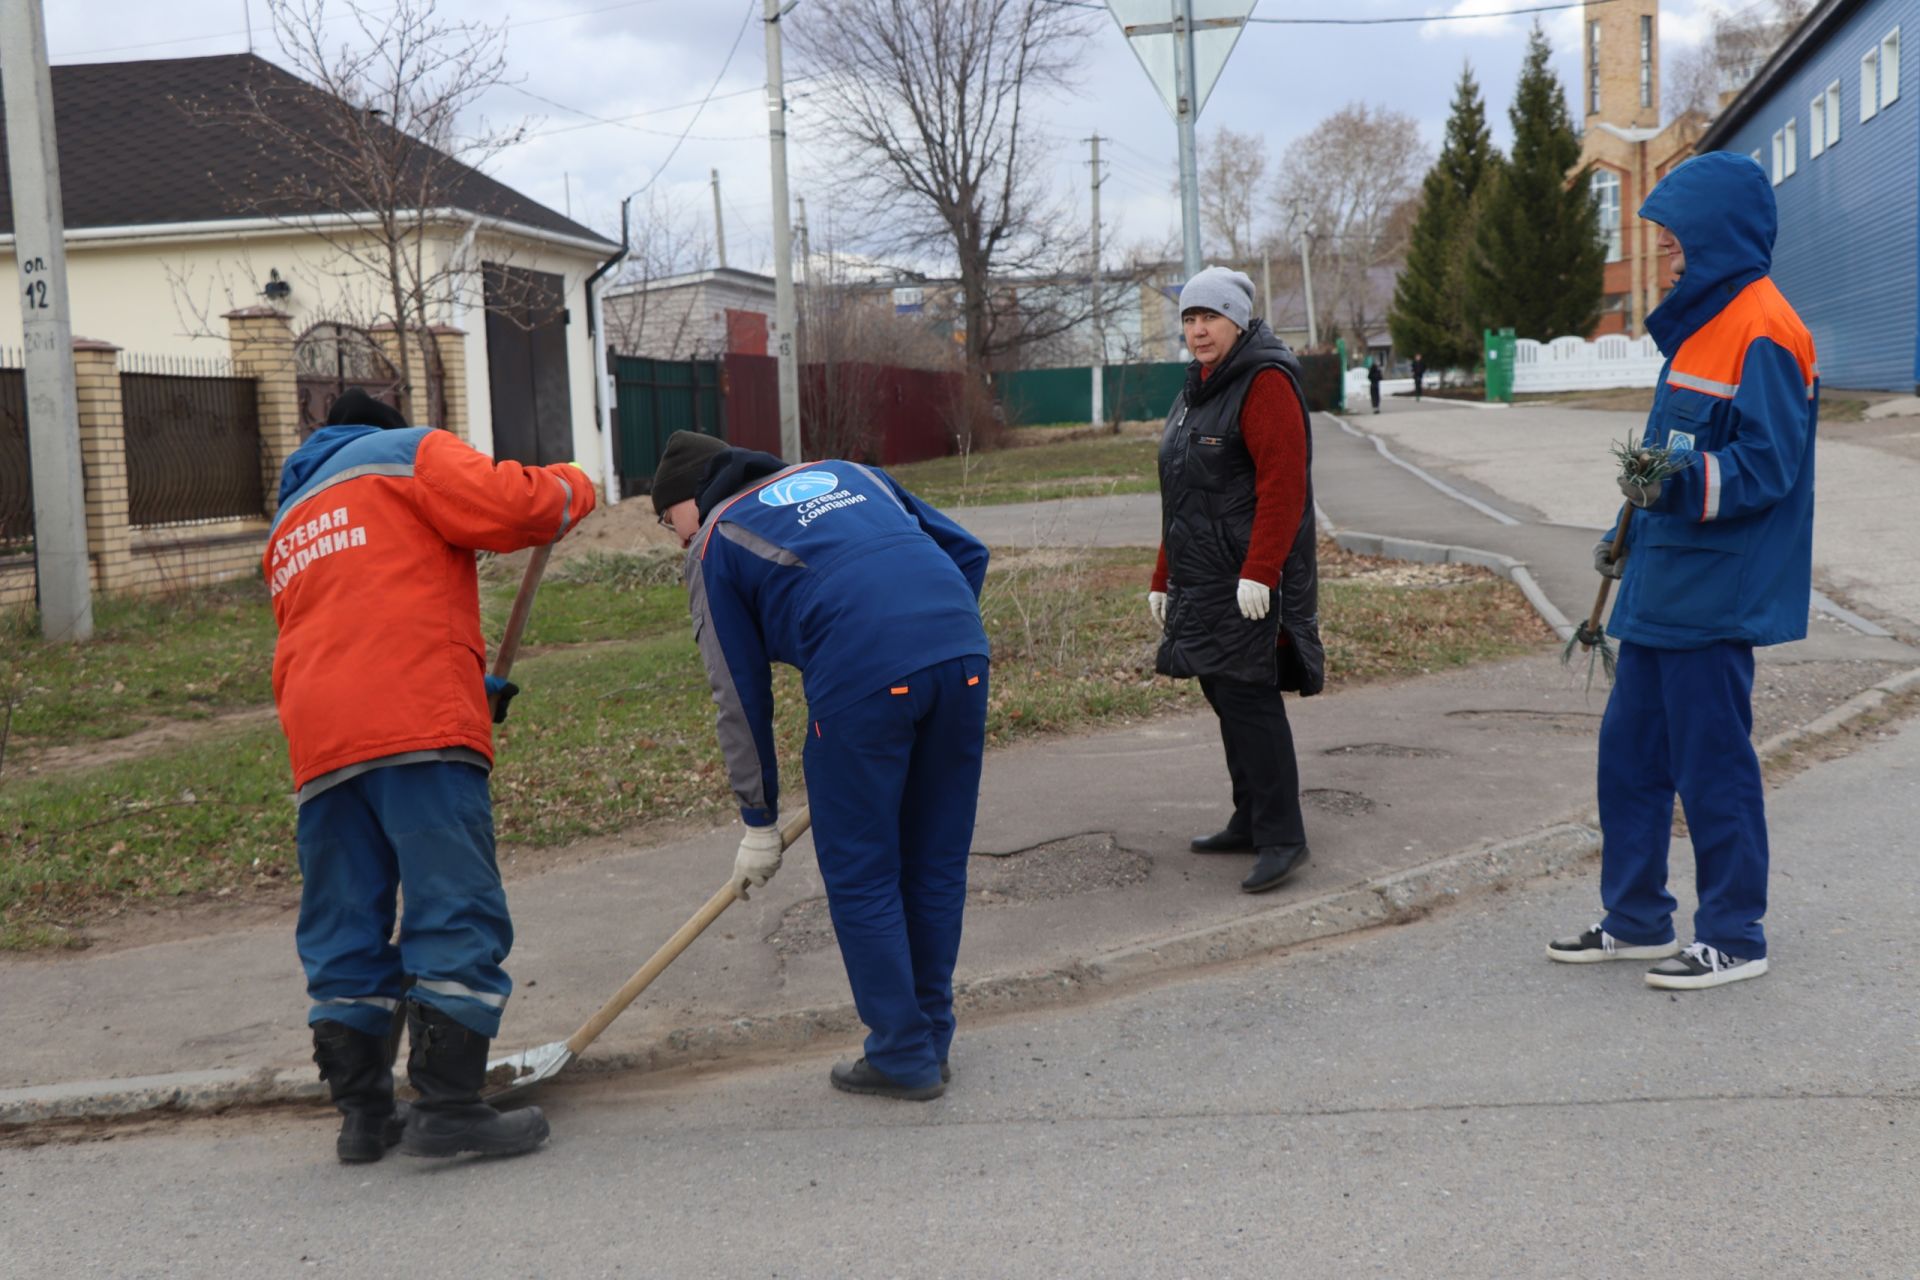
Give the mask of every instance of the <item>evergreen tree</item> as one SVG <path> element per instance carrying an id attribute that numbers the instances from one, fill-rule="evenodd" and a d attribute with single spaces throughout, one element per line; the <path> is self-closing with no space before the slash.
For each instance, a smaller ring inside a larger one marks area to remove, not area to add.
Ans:
<path id="1" fill-rule="evenodd" d="M 1407 260 L 1397 282 L 1388 324 L 1396 351 L 1406 358 L 1421 353 L 1432 370 L 1474 366 L 1480 359 L 1480 334 L 1468 321 L 1465 267 L 1480 190 L 1498 159 L 1486 124 L 1484 104 L 1469 64 L 1459 76 L 1441 154 L 1424 179 L 1420 211 L 1411 230 Z"/>
<path id="2" fill-rule="evenodd" d="M 1545 341 L 1561 336 L 1586 336 L 1597 322 L 1602 300 L 1605 253 L 1588 167 L 1577 167 L 1581 148 L 1560 83 L 1549 67 L 1550 47 L 1542 28 L 1535 24 L 1510 114 L 1514 139 L 1509 156 L 1486 187 L 1470 258 L 1469 314 L 1476 329 L 1512 326 L 1518 336 Z"/>

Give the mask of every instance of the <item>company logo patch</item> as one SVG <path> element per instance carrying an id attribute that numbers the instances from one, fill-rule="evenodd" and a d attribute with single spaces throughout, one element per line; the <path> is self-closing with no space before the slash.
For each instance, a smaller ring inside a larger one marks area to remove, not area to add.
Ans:
<path id="1" fill-rule="evenodd" d="M 1675 452 L 1690 452 L 1695 450 L 1695 434 L 1674 429 L 1669 435 L 1667 448 Z"/>
<path id="2" fill-rule="evenodd" d="M 840 482 L 834 474 L 823 471 L 804 471 L 783 478 L 761 489 L 758 496 L 761 503 L 774 507 L 790 506 L 829 494 L 838 489 Z"/>

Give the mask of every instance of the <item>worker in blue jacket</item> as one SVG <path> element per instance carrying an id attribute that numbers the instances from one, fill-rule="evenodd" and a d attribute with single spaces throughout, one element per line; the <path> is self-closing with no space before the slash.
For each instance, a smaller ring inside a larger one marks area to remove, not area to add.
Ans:
<path id="1" fill-rule="evenodd" d="M 1617 677 L 1600 729 L 1598 795 L 1604 842 L 1601 885 L 1606 918 L 1582 934 L 1550 943 L 1549 957 L 1567 962 L 1654 958 L 1646 982 L 1664 989 L 1699 989 L 1762 975 L 1769 964 L 1763 928 L 1769 855 L 1761 773 L 1751 741 L 1754 647 L 1803 639 L 1809 614 L 1818 378 L 1814 341 L 1768 275 L 1777 225 L 1773 189 L 1758 164 L 1744 156 L 1716 151 L 1689 160 L 1659 183 L 1638 212 L 1662 228 L 1658 246 L 1671 259 L 1675 285 L 1646 323 L 1667 358 L 1641 444 L 1675 450 L 1685 468 L 1659 483 L 1619 482 L 1634 511 L 1622 557 L 1611 557 L 1610 539 L 1595 549 L 1596 567 L 1621 581 L 1608 632 L 1620 641 Z M 1682 950 L 1671 922 L 1676 902 L 1667 889 L 1669 839 L 1676 791 L 1683 804 L 1695 853 L 1699 902 L 1692 943 Z"/>
<path id="2" fill-rule="evenodd" d="M 746 829 L 733 872 L 742 887 L 764 885 L 781 863 L 770 663 L 783 662 L 802 672 L 808 714 L 803 761 L 819 866 L 857 1010 L 870 1031 L 862 1058 L 834 1066 L 830 1083 L 847 1092 L 923 1100 L 943 1093 L 954 1024 L 952 992 L 985 741 L 989 648 L 977 605 L 989 558 L 985 545 L 879 470 L 843 460 L 788 465 L 770 454 L 728 447 L 714 438 L 681 431 L 670 438 L 655 474 L 654 510 L 688 549 L 686 576 L 695 635 L 712 687 L 720 742 Z"/>

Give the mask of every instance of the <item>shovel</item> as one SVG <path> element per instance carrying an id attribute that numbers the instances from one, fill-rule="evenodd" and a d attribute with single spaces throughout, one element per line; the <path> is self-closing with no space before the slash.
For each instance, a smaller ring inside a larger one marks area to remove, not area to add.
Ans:
<path id="1" fill-rule="evenodd" d="M 522 583 L 513 602 L 508 620 L 495 656 L 492 675 L 502 680 L 508 678 L 530 615 L 535 595 L 554 548 L 552 543 L 538 547 L 533 551 L 523 575 Z M 503 703 L 511 700 L 512 693 L 494 695 L 490 700 L 490 711 L 497 720 L 503 711 Z"/>
<path id="2" fill-rule="evenodd" d="M 491 1103 L 510 1097 L 555 1076 L 584 1053 L 590 1044 L 721 914 L 742 894 L 740 882 L 730 880 L 678 929 L 612 997 L 570 1037 L 488 1062 L 487 1081 L 496 1087 L 487 1096 Z M 783 849 L 791 847 L 810 827 L 810 810 L 804 807 L 780 827 Z"/>

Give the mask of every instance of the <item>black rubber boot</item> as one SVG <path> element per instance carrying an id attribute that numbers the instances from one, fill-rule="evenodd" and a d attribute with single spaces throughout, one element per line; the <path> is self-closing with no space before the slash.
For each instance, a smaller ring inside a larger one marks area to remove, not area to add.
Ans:
<path id="1" fill-rule="evenodd" d="M 1254 847 L 1250 833 L 1230 823 L 1225 829 L 1213 834 L 1194 838 L 1190 842 L 1190 850 L 1199 853 L 1218 853 L 1251 852 Z"/>
<path id="2" fill-rule="evenodd" d="M 329 1087 L 331 1099 L 344 1118 L 336 1143 L 337 1156 L 342 1163 L 370 1163 L 378 1160 L 399 1141 L 405 1117 L 394 1102 L 394 1083 L 386 1041 L 334 1020 L 323 1020 L 313 1023 L 314 1060 Z"/>
<path id="3" fill-rule="evenodd" d="M 855 1061 L 837 1063 L 830 1072 L 830 1082 L 836 1089 L 851 1093 L 917 1101 L 931 1100 L 940 1097 L 946 1089 L 946 1072 L 940 1082 L 928 1086 L 912 1087 L 901 1083 L 870 1065 L 864 1057 Z"/>
<path id="4" fill-rule="evenodd" d="M 1296 870 L 1310 860 L 1310 851 L 1307 844 L 1260 847 L 1254 868 L 1240 886 L 1244 893 L 1261 893 L 1275 888 Z"/>
<path id="5" fill-rule="evenodd" d="M 489 1155 L 514 1155 L 531 1151 L 549 1136 L 549 1125 L 539 1107 L 527 1107 L 503 1114 L 479 1099 L 485 1080 L 490 1041 L 435 1007 L 410 1000 L 407 1005 L 407 1021 L 411 1043 L 408 1067 L 410 1081 L 420 1097 L 411 1108 L 400 1144 L 404 1155 L 427 1157 L 448 1157 L 468 1152 Z"/>

